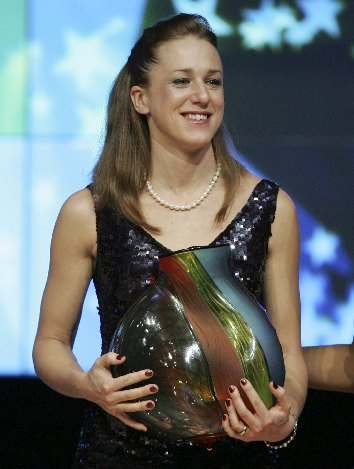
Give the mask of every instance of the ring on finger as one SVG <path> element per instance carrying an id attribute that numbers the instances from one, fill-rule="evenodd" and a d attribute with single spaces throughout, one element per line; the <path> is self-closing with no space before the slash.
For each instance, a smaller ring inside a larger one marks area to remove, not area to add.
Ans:
<path id="1" fill-rule="evenodd" d="M 248 429 L 248 428 L 245 424 L 243 428 L 240 432 L 238 432 L 241 437 L 243 437 L 246 433 Z"/>

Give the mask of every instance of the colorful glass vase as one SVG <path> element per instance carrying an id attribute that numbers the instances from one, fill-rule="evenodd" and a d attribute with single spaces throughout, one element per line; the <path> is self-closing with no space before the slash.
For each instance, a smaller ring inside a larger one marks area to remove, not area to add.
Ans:
<path id="1" fill-rule="evenodd" d="M 233 275 L 229 266 L 230 246 L 213 247 L 181 251 L 161 258 L 158 277 L 143 293 L 129 309 L 119 323 L 111 342 L 110 350 L 127 357 L 124 364 L 112 368 L 113 377 L 148 368 L 154 371 L 153 382 L 159 386 L 159 393 L 148 397 L 154 399 L 156 405 L 152 411 L 133 414 L 151 429 L 167 438 L 196 440 L 207 442 L 225 435 L 221 423 L 230 384 L 238 385 L 243 376 L 250 381 L 268 408 L 273 405 L 273 397 L 268 386 L 271 380 L 281 385 L 284 383 L 285 372 L 281 345 L 264 309 Z M 240 391 L 250 409 L 252 407 L 239 385 Z"/>

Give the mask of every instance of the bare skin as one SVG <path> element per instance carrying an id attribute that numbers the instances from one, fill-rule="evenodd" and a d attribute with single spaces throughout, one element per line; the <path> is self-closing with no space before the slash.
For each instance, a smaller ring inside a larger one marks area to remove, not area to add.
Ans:
<path id="1" fill-rule="evenodd" d="M 345 392 L 354 393 L 354 343 L 347 345 L 338 345 L 311 347 L 304 347 L 304 356 L 308 368 L 309 378 L 309 387 L 323 390 Z"/>
<path id="2" fill-rule="evenodd" d="M 84 298 L 94 268 L 96 253 L 96 239 L 95 216 L 92 199 L 88 190 L 84 189 L 71 196 L 64 205 L 58 217 L 52 240 L 50 269 L 42 302 L 40 319 L 33 355 L 37 374 L 52 388 L 68 396 L 83 398 L 94 402 L 129 426 L 145 432 L 147 427 L 129 417 L 129 412 L 146 409 L 152 392 L 153 379 L 145 375 L 146 370 L 112 379 L 109 366 L 121 362 L 112 352 L 97 359 L 89 372 L 83 372 L 72 353 L 72 346 Z M 150 70 L 150 85 L 146 88 L 132 87 L 131 98 L 136 110 L 146 115 L 150 131 L 152 162 L 151 180 L 155 189 L 169 202 L 179 204 L 192 202 L 204 191 L 215 170 L 215 161 L 211 140 L 222 120 L 223 106 L 222 69 L 219 55 L 208 42 L 191 37 L 165 43 L 159 50 L 159 60 Z M 268 311 L 282 344 L 287 372 L 285 386 L 271 389 L 278 402 L 272 409 L 266 409 L 250 383 L 246 383 L 245 390 L 257 411 L 256 415 L 250 415 L 237 392 L 230 393 L 231 405 L 222 426 L 230 437 L 245 441 L 262 440 L 277 441 L 286 437 L 293 429 L 295 416 L 300 414 L 306 396 L 307 376 L 300 343 L 298 279 L 298 230 L 294 205 L 285 192 L 279 191 L 276 216 L 273 224 L 265 275 L 265 285 Z M 213 221 L 223 199 L 224 189 L 221 178 L 205 202 L 189 212 L 174 212 L 160 206 L 146 193 L 141 194 L 140 203 L 147 220 L 162 231 L 155 239 L 172 250 L 198 245 L 208 245 L 230 222 L 245 203 L 259 178 L 243 170 L 234 201 L 224 222 L 217 227 Z M 186 117 L 185 113 L 210 113 L 207 122 L 199 125 Z M 249 429 L 242 438 L 239 434 L 245 424 Z M 136 389 L 125 390 L 126 385 L 135 383 Z M 128 402 L 136 398 L 146 399 L 138 403 Z"/>

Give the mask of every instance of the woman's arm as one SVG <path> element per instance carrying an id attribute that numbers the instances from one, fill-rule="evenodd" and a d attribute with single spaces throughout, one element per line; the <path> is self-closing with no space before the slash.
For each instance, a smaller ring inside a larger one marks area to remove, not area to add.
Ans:
<path id="1" fill-rule="evenodd" d="M 304 404 L 307 392 L 307 371 L 301 347 L 299 279 L 299 231 L 295 206 L 291 199 L 284 191 L 280 190 L 278 197 L 276 214 L 272 229 L 272 236 L 269 242 L 269 254 L 266 266 L 265 280 L 266 304 L 272 323 L 276 330 L 283 349 L 286 373 L 285 383 L 284 387 L 291 405 L 291 413 L 299 417 Z"/>
<path id="2" fill-rule="evenodd" d="M 96 237 L 94 208 L 90 195 L 87 190 L 83 190 L 70 197 L 63 206 L 60 212 L 54 228 L 51 246 L 50 267 L 41 305 L 40 317 L 33 350 L 33 358 L 35 369 L 38 375 L 46 384 L 62 394 L 72 397 L 84 398 L 82 382 L 85 375 L 72 352 L 72 348 L 81 314 L 82 306 L 92 273 L 93 252 Z"/>
<path id="3" fill-rule="evenodd" d="M 52 239 L 50 268 L 41 306 L 40 318 L 33 351 L 35 369 L 38 375 L 48 386 L 67 396 L 86 399 L 95 403 L 107 412 L 121 420 L 125 424 L 137 430 L 146 431 L 146 426 L 130 417 L 128 413 L 133 412 L 151 410 L 156 403 L 152 400 L 143 400 L 158 391 L 157 385 L 140 383 L 150 379 L 153 374 L 152 370 L 142 370 L 113 378 L 110 370 L 110 366 L 122 364 L 126 358 L 113 353 L 108 353 L 98 358 L 88 372 L 82 370 L 73 354 L 72 349 L 85 295 L 91 278 L 96 246 L 96 228 L 95 215 L 92 197 L 88 190 L 84 189 L 70 197 L 63 207 L 56 223 Z M 136 385 L 140 387 L 127 388 Z"/>
<path id="4" fill-rule="evenodd" d="M 308 370 L 309 380 L 309 387 L 317 389 L 329 390 L 330 391 L 349 392 L 354 393 L 354 343 L 347 345 L 339 345 L 308 347 L 303 347 L 304 355 Z"/>

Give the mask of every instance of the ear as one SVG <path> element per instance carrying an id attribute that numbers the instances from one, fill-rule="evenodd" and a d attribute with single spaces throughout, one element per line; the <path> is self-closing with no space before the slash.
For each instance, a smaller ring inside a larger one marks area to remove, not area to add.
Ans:
<path id="1" fill-rule="evenodd" d="M 142 87 L 138 85 L 135 85 L 131 87 L 130 93 L 130 97 L 132 101 L 134 107 L 136 111 L 140 114 L 145 114 L 145 115 L 149 113 L 148 98 L 146 94 L 146 90 Z"/>

